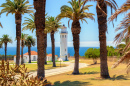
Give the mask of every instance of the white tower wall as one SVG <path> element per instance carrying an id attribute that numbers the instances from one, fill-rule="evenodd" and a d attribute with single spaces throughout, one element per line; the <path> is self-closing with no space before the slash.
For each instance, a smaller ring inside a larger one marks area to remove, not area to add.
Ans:
<path id="1" fill-rule="evenodd" d="M 68 53 L 67 40 L 68 32 L 66 31 L 66 27 L 62 26 L 65 27 L 61 29 L 60 38 L 60 58 L 64 61 L 68 60 Z"/>

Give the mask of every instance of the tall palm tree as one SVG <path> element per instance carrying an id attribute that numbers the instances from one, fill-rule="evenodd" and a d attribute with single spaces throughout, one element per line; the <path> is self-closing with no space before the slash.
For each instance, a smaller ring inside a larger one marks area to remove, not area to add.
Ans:
<path id="1" fill-rule="evenodd" d="M 8 43 L 12 43 L 12 39 L 8 37 L 10 36 L 6 34 L 7 35 L 3 35 L 1 39 L 0 37 L 0 41 L 2 45 L 3 43 L 5 46 L 5 62 L 7 59 L 6 55 L 7 53 L 7 45 Z"/>
<path id="2" fill-rule="evenodd" d="M 25 41 L 25 44 L 28 48 L 29 59 L 29 63 L 31 63 L 31 47 L 34 46 L 35 46 L 35 40 L 32 36 L 28 36 Z"/>
<path id="3" fill-rule="evenodd" d="M 43 43 L 46 41 L 46 35 L 48 34 L 44 33 L 45 27 L 45 12 L 46 0 L 34 0 L 34 7 L 36 11 L 35 14 L 35 22 L 36 28 L 37 42 L 38 57 L 38 67 L 37 74 L 39 79 L 40 77 L 41 81 L 45 76 L 44 64 L 45 60 L 46 48 L 47 45 Z"/>
<path id="4" fill-rule="evenodd" d="M 99 30 L 99 34 L 100 48 L 100 62 L 101 62 L 100 66 L 100 70 L 101 70 L 100 74 L 102 78 L 110 78 L 108 70 L 107 59 L 107 53 L 106 38 L 107 24 L 107 7 L 108 5 L 111 9 L 111 15 L 113 13 L 112 10 L 112 9 L 116 10 L 117 8 L 118 7 L 116 2 L 114 1 L 116 0 L 83 0 L 87 2 L 90 1 L 97 1 L 96 9 L 97 13 L 98 26 Z"/>
<path id="5" fill-rule="evenodd" d="M 21 26 L 22 14 L 27 13 L 33 13 L 33 10 L 30 9 L 34 9 L 30 6 L 32 5 L 27 5 L 29 2 L 25 0 L 6 0 L 6 3 L 3 3 L 0 7 L 4 7 L 3 8 L 0 13 L 1 14 L 7 12 L 6 16 L 8 16 L 9 13 L 14 14 L 15 14 L 15 18 L 16 30 L 16 34 L 17 44 L 17 48 L 16 55 L 17 53 L 16 58 L 16 64 L 19 65 L 20 53 L 20 46 L 21 32 Z"/>
<path id="6" fill-rule="evenodd" d="M 50 16 L 46 22 L 46 26 L 47 24 L 46 29 L 47 27 L 47 32 L 50 33 L 51 37 L 52 51 L 52 55 L 53 67 L 56 67 L 55 60 L 55 40 L 54 35 L 57 30 L 58 32 L 58 28 L 62 27 L 61 26 L 60 24 L 61 24 L 59 20 L 58 20 L 54 17 L 51 16 L 51 18 Z"/>
<path id="7" fill-rule="evenodd" d="M 86 10 L 88 10 L 90 6 L 93 6 L 91 5 L 84 5 L 85 3 L 85 1 L 76 0 L 72 0 L 68 2 L 71 6 L 71 7 L 64 5 L 61 7 L 61 12 L 58 16 L 58 19 L 67 18 L 69 18 L 68 24 L 70 20 L 74 21 L 72 23 L 71 31 L 72 31 L 73 38 L 73 42 L 75 53 L 75 64 L 73 74 L 79 74 L 79 36 L 81 29 L 79 20 L 83 21 L 81 22 L 85 21 L 87 24 L 87 20 L 86 22 L 85 18 L 95 19 L 93 17 L 94 14 L 86 12 Z"/>
<path id="8" fill-rule="evenodd" d="M 25 20 L 23 24 L 21 25 L 25 26 L 21 29 L 24 31 L 24 30 L 28 30 L 32 31 L 33 34 L 34 30 L 36 30 L 35 21 L 34 23 L 35 19 L 34 21 L 35 17 L 34 14 L 30 14 L 30 17 L 32 18 L 29 18 L 25 17 Z M 47 45 L 47 37 L 47 31 L 45 31 L 46 33 L 45 38 L 46 40 L 44 41 L 45 43 L 43 44 Z M 46 57 L 45 59 L 45 64 L 47 64 Z M 47 20 L 47 14 L 45 14 L 46 18 L 46 22 Z M 46 56 L 46 51 L 44 52 L 45 54 L 45 58 Z M 45 27 L 47 26 L 46 24 Z M 46 47 L 47 47 L 47 46 L 46 45 Z"/>
<path id="9" fill-rule="evenodd" d="M 21 64 L 23 64 L 23 49 L 25 45 L 25 41 L 27 36 L 27 34 L 23 34 L 22 32 L 21 37 L 21 48 L 22 46 L 21 51 Z"/>

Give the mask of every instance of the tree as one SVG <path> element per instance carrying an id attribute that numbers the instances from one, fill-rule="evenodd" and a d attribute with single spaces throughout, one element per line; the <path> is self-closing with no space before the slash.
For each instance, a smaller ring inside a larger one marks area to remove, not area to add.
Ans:
<path id="1" fill-rule="evenodd" d="M 101 62 L 100 66 L 100 70 L 101 70 L 100 74 L 102 78 L 110 78 L 108 70 L 107 59 L 107 53 L 106 38 L 107 24 L 107 6 L 111 7 L 109 8 L 116 10 L 117 8 L 118 7 L 116 2 L 114 1 L 116 0 L 83 0 L 87 2 L 90 1 L 97 1 L 96 12 L 97 10 L 97 16 L 98 24 L 99 34 L 100 48 L 100 62 Z M 111 11 L 112 14 L 112 9 Z"/>
<path id="2" fill-rule="evenodd" d="M 14 14 L 15 14 L 15 18 L 16 30 L 16 34 L 17 44 L 17 48 L 16 55 L 17 53 L 16 58 L 16 64 L 19 65 L 20 53 L 20 46 L 21 32 L 21 26 L 22 14 L 27 13 L 33 13 L 33 10 L 30 9 L 34 9 L 30 6 L 32 5 L 27 5 L 29 2 L 25 0 L 6 0 L 6 3 L 3 3 L 0 7 L 4 7 L 3 8 L 0 13 L 1 14 L 7 12 L 6 16 L 8 16 L 9 13 Z"/>
<path id="3" fill-rule="evenodd" d="M 116 35 L 115 39 L 116 43 L 120 43 L 124 38 L 126 40 L 126 44 L 127 44 L 124 50 L 125 52 L 130 46 L 130 22 L 129 24 L 130 18 L 130 13 L 129 11 L 119 25 L 117 29 L 116 27 L 116 31 L 123 30 L 121 32 Z M 109 19 L 109 21 L 113 21 L 116 17 L 117 19 L 117 17 L 119 14 L 127 12 L 129 9 L 130 11 L 130 1 L 128 0 L 125 2 L 127 3 L 125 3 L 118 9 L 116 11 Z"/>
<path id="4" fill-rule="evenodd" d="M 28 36 L 25 41 L 25 44 L 28 48 L 29 59 L 29 63 L 31 63 L 31 47 L 34 46 L 35 46 L 35 40 L 32 36 Z"/>
<path id="5" fill-rule="evenodd" d="M 123 48 L 123 53 L 125 53 L 121 58 L 113 67 L 113 68 L 119 65 L 119 63 L 120 63 L 125 60 L 125 59 L 130 57 L 130 21 L 129 23 L 130 19 L 130 12 L 127 11 L 130 10 L 130 0 L 127 0 L 126 3 L 125 3 L 117 10 L 116 11 L 109 19 L 109 21 L 113 21 L 119 14 L 123 13 L 128 12 L 124 18 L 121 22 L 118 28 L 116 28 L 116 31 L 123 30 L 121 32 L 116 35 L 115 39 L 116 43 L 120 43 L 124 38 L 126 41 L 126 45 L 124 49 Z M 128 68 L 130 65 L 130 61 L 127 66 Z"/>
<path id="6" fill-rule="evenodd" d="M 25 17 L 25 20 L 23 24 L 21 25 L 25 26 L 21 29 L 24 31 L 24 30 L 28 30 L 32 31 L 33 34 L 34 30 L 36 30 L 36 26 L 34 21 L 36 20 L 34 20 L 35 18 L 34 14 L 30 14 L 30 17 L 32 18 L 29 18 Z M 47 31 L 46 30 L 48 29 L 45 29 L 44 33 L 45 31 L 45 37 L 46 41 L 45 39 L 44 44 L 47 45 Z M 46 57 L 46 51 L 44 51 L 45 55 L 44 53 L 45 57 L 45 64 L 47 64 Z M 47 20 L 47 14 L 46 12 L 45 16 L 46 22 Z M 47 26 L 46 24 L 45 27 Z M 48 46 L 46 46 L 46 47 L 47 47 Z"/>
<path id="7" fill-rule="evenodd" d="M 34 14 L 33 14 L 28 15 L 32 18 L 27 18 L 26 16 L 23 24 L 21 25 L 25 26 L 21 29 L 23 30 L 21 31 L 28 30 L 32 31 L 32 34 L 35 29 L 36 31 L 36 28 L 34 20 L 35 19 Z"/>
<path id="8" fill-rule="evenodd" d="M 25 41 L 27 36 L 27 34 L 23 34 L 22 32 L 21 37 L 21 48 L 22 46 L 21 51 L 21 64 L 25 63 L 23 61 L 23 49 L 25 45 Z"/>
<path id="9" fill-rule="evenodd" d="M 3 35 L 1 39 L 0 37 L 0 42 L 1 46 L 3 43 L 5 47 L 5 61 L 7 61 L 7 57 L 6 59 L 7 55 L 6 56 L 7 52 L 7 45 L 8 43 L 12 43 L 12 39 L 8 37 L 10 36 L 6 34 L 7 35 Z"/>
<path id="10" fill-rule="evenodd" d="M 95 65 L 96 63 L 97 65 L 97 58 L 100 57 L 100 50 L 95 48 L 93 49 L 94 48 L 89 48 L 85 53 L 85 57 L 88 58 L 92 58 Z"/>
<path id="11" fill-rule="evenodd" d="M 64 5 L 61 7 L 61 12 L 58 16 L 58 19 L 67 18 L 69 18 L 68 24 L 70 20 L 74 21 L 72 23 L 71 31 L 72 31 L 73 38 L 73 42 L 75 53 L 75 64 L 73 74 L 79 74 L 79 36 L 81 29 L 79 20 L 81 20 L 81 22 L 85 21 L 87 24 L 87 20 L 86 22 L 85 18 L 94 19 L 93 16 L 94 14 L 86 12 L 92 5 L 85 5 L 85 1 L 76 0 L 72 0 L 68 2 L 71 6 L 71 7 Z"/>
<path id="12" fill-rule="evenodd" d="M 58 20 L 54 17 L 51 16 L 51 18 L 50 16 L 46 22 L 46 26 L 47 24 L 46 29 L 47 27 L 47 32 L 50 33 L 51 37 L 52 51 L 52 55 L 53 67 L 56 67 L 55 60 L 55 40 L 54 35 L 57 30 L 58 32 L 58 28 L 62 27 L 61 26 L 60 24 L 61 24 L 59 20 Z"/>
<path id="13" fill-rule="evenodd" d="M 45 29 L 45 12 L 46 0 L 34 0 L 34 7 L 36 11 L 35 14 L 35 22 L 36 28 L 37 42 L 38 56 L 38 67 L 37 74 L 39 79 L 40 77 L 41 81 L 45 76 L 44 64 L 46 56 L 46 50 L 47 44 L 45 43 L 47 39 L 46 40 L 47 35 L 48 34 L 44 33 Z"/>

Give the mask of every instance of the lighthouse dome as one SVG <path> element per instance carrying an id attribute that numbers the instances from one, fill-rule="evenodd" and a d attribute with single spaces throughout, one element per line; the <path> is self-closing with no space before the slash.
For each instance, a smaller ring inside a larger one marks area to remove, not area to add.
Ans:
<path id="1" fill-rule="evenodd" d="M 64 24 L 61 28 L 61 33 L 68 33 L 67 30 L 67 26 L 66 28 Z"/>

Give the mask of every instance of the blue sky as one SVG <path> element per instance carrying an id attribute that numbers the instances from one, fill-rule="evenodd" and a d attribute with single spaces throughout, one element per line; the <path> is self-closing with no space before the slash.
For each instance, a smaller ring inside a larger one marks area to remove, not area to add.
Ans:
<path id="1" fill-rule="evenodd" d="M 87 25 L 84 21 L 84 23 L 81 23 L 81 27 L 80 40 L 80 46 L 83 47 L 99 47 L 98 28 L 97 18 L 96 11 L 96 2 L 88 2 L 87 5 L 92 5 L 94 6 L 90 7 L 88 12 L 91 13 L 95 14 L 94 19 L 95 17 L 95 21 L 88 19 L 86 19 L 88 23 Z M 0 28 L 0 38 L 1 38 L 3 34 L 7 34 L 12 38 L 13 42 L 12 44 L 8 44 L 8 47 L 16 47 L 16 40 L 15 42 L 16 33 L 15 16 L 11 14 L 10 13 L 7 17 L 5 13 L 1 15 L 0 22 L 2 23 L 3 27 L 4 28 Z M 70 6 L 67 2 L 71 0 L 46 0 L 46 14 L 47 12 L 49 16 L 54 16 L 56 17 L 60 12 L 60 7 L 64 5 L 68 5 Z M 107 40 L 107 45 L 115 46 L 115 44 L 113 42 L 114 38 L 117 33 L 116 31 L 115 33 L 115 29 L 120 22 L 123 18 L 125 14 L 121 14 L 120 16 L 119 14 L 117 21 L 114 21 L 114 26 L 116 27 L 113 27 L 112 23 L 108 23 L 108 27 Z M 68 46 L 70 47 L 74 46 L 73 45 L 72 39 L 73 41 L 71 30 L 71 25 L 72 21 L 70 22 L 70 26 L 68 29 L 68 19 L 66 18 L 61 20 L 62 24 L 65 24 L 66 28 L 67 26 L 68 34 Z M 60 45 L 60 36 L 59 32 L 56 32 L 55 37 L 55 41 L 56 47 L 59 47 Z M 28 34 L 36 38 L 35 34 L 35 30 L 33 34 L 31 31 L 27 30 L 22 32 Z M 119 7 L 124 3 L 127 1 L 125 0 L 115 0 L 117 3 Z M 50 33 L 49 35 L 48 33 L 47 42 L 49 48 L 51 45 Z M 29 17 L 29 14 L 24 14 L 22 17 L 22 23 L 23 23 L 25 18 L 23 17 Z M 110 12 L 110 7 L 108 7 L 108 17 L 110 17 L 111 11 Z M 29 4 L 32 5 L 33 5 L 33 0 L 29 0 Z M 0 3 L 0 5 L 6 1 L 7 0 L 1 0 Z M 1 7 L 0 10 L 2 9 Z M 60 29 L 59 30 L 60 32 Z"/>

